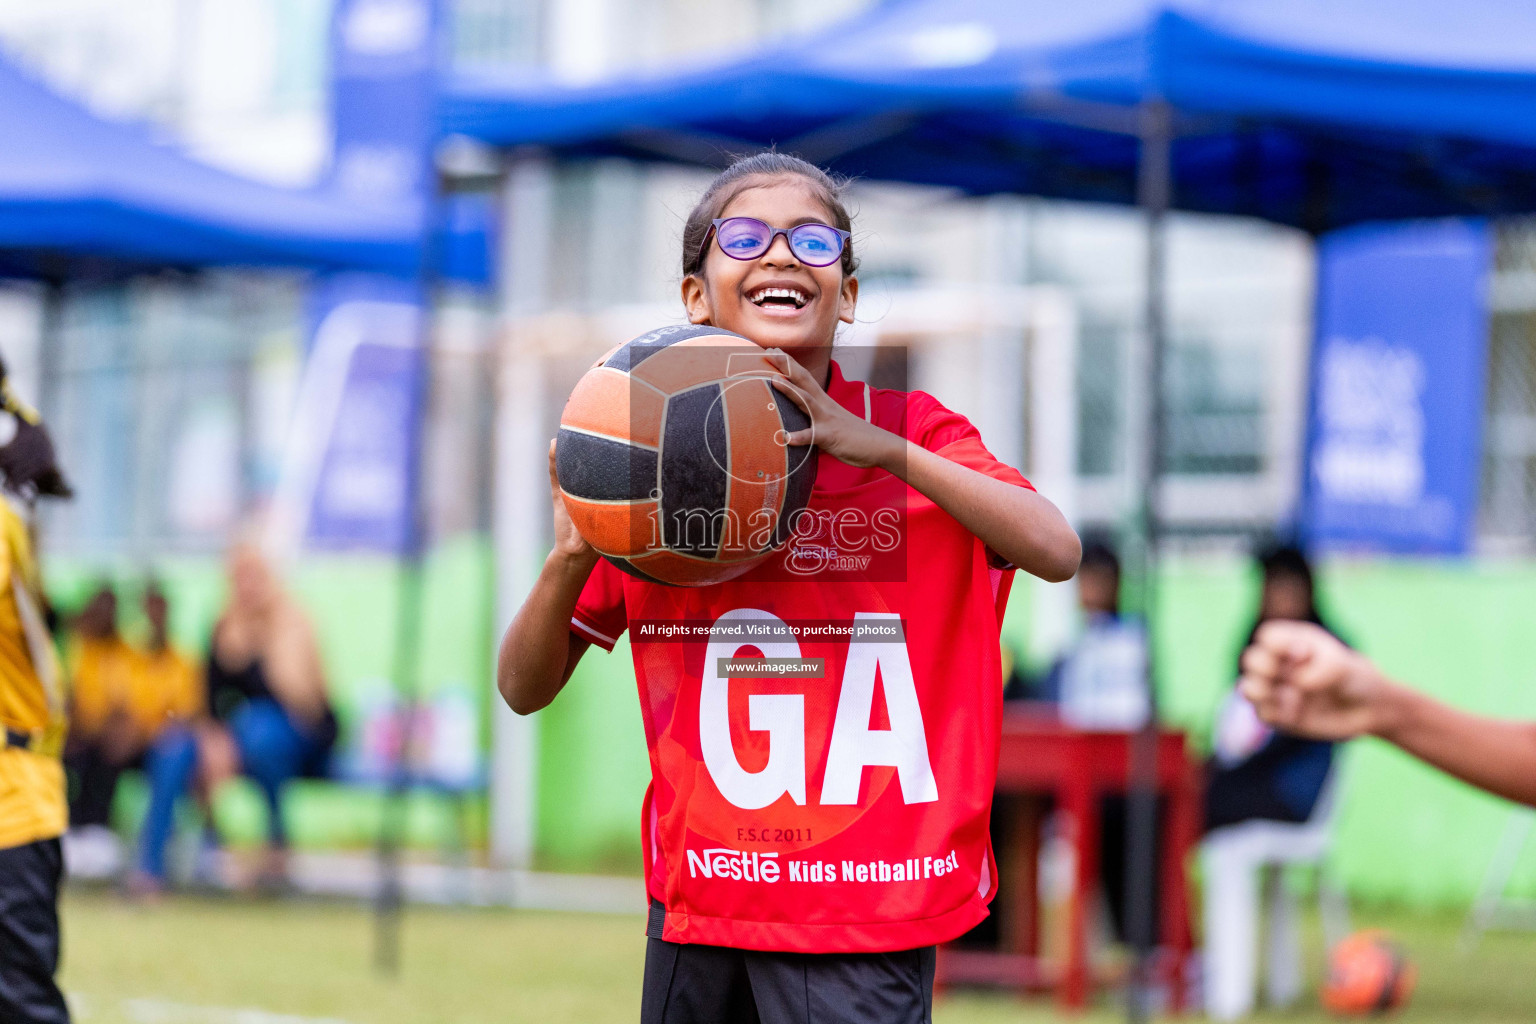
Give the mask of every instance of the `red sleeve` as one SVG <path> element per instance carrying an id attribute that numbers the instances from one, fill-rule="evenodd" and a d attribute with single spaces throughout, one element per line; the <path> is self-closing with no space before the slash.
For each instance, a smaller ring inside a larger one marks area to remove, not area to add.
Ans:
<path id="1" fill-rule="evenodd" d="M 578 636 L 611 652 L 617 641 L 627 628 L 627 617 L 623 586 L 624 574 L 605 559 L 600 559 L 589 576 L 576 605 L 571 621 L 571 631 Z"/>
<path id="2" fill-rule="evenodd" d="M 907 413 L 907 437 L 923 447 L 960 464 L 1005 482 L 1033 490 L 1033 485 L 1016 469 L 1001 462 L 985 447 L 977 430 L 966 417 L 945 407 L 930 395 L 919 391 L 908 394 Z"/>
<path id="3" fill-rule="evenodd" d="M 907 417 L 908 437 L 923 447 L 950 460 L 1003 482 L 1033 490 L 1033 486 L 1018 470 L 999 461 L 984 445 L 977 429 L 966 417 L 947 408 L 930 395 L 923 392 L 911 392 L 908 397 Z M 994 571 L 1015 568 L 988 547 L 986 553 L 988 565 Z M 996 591 L 1001 584 L 999 616 L 1007 598 L 1007 586 L 1012 582 L 994 579 L 993 584 Z"/>

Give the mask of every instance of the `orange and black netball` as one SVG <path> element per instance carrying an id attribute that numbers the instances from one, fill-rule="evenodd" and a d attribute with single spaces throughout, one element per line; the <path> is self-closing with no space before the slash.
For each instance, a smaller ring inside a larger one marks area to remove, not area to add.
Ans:
<path id="1" fill-rule="evenodd" d="M 575 526 L 594 548 L 623 571 L 648 581 L 681 586 L 708 586 L 742 575 L 788 541 L 794 518 L 809 502 L 816 472 L 815 446 L 787 444 L 786 435 L 811 425 L 804 412 L 769 382 L 776 372 L 765 351 L 744 337 L 711 326 L 660 327 L 617 348 L 584 375 L 565 406 L 557 439 L 556 466 L 563 502 Z"/>

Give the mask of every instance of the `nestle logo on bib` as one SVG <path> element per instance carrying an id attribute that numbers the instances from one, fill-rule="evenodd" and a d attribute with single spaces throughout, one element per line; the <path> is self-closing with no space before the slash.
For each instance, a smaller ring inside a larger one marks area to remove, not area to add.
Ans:
<path id="1" fill-rule="evenodd" d="M 943 856 L 916 856 L 893 860 L 877 858 L 869 860 L 814 861 L 793 859 L 786 860 L 788 882 L 823 883 L 889 883 L 916 882 L 940 877 L 960 869 L 958 853 L 952 848 Z M 775 883 L 781 880 L 783 870 L 777 852 L 747 852 L 723 847 L 700 851 L 686 850 L 690 878 Z"/>
<path id="2" fill-rule="evenodd" d="M 783 561 L 784 569 L 799 576 L 835 577 L 843 573 L 852 578 L 895 580 L 904 579 L 905 565 L 906 509 L 899 507 L 884 507 L 871 510 L 856 506 L 837 510 L 808 508 L 800 511 L 792 521 L 791 539 Z"/>
<path id="3" fill-rule="evenodd" d="M 754 882 L 774 883 L 780 879 L 780 867 L 776 860 L 778 853 L 747 852 L 723 848 L 717 848 L 701 851 L 687 850 L 690 877 L 718 878 Z"/>

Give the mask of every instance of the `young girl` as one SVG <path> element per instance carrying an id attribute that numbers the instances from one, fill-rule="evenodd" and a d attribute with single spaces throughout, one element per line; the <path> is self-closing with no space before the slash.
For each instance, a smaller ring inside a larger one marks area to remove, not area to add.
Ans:
<path id="1" fill-rule="evenodd" d="M 887 391 L 846 379 L 830 355 L 837 324 L 853 321 L 858 290 L 848 217 L 837 183 L 816 167 L 786 154 L 764 153 L 737 161 L 713 181 L 684 226 L 682 298 L 690 322 L 735 332 L 768 349 L 783 378 L 774 385 L 810 415 L 811 426 L 786 440 L 821 449 L 807 520 L 786 547 L 740 578 L 704 588 L 670 588 L 627 576 L 599 557 L 567 519 L 550 462 L 555 544 L 537 581 L 501 642 L 497 686 L 513 710 L 526 715 L 551 703 L 591 643 L 607 649 L 629 628 L 653 773 L 643 812 L 646 882 L 652 902 L 642 1007 L 643 1024 L 846 1021 L 916 1024 L 930 1019 L 935 944 L 962 934 L 984 917 L 996 882 L 988 841 L 988 815 L 996 768 L 1001 691 L 998 628 L 1014 567 L 1057 582 L 1075 573 L 1081 546 L 1061 514 L 1016 472 L 992 457 L 969 422 L 922 392 Z M 725 675 L 722 660 L 753 656 L 804 659 L 812 677 L 767 679 Z M 709 624 L 709 637 L 661 638 L 651 623 Z M 772 628 L 773 640 L 742 639 L 746 623 Z"/>

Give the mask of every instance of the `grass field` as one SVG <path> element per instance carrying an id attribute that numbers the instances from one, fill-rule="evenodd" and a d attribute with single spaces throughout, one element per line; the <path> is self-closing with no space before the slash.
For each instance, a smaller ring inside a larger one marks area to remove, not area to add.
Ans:
<path id="1" fill-rule="evenodd" d="M 176 898 L 152 907 L 133 906 L 105 893 L 72 893 L 64 902 L 65 962 L 62 979 L 82 1024 L 600 1024 L 636 1021 L 643 949 L 641 918 L 503 911 L 411 909 L 405 922 L 402 972 L 394 980 L 381 979 L 371 968 L 371 921 L 365 909 L 351 904 Z M 1395 1019 L 1405 1024 L 1524 1024 L 1536 1018 L 1536 935 L 1488 936 L 1471 955 L 1457 950 L 1457 920 L 1357 913 L 1357 924 L 1388 926 L 1420 965 L 1419 990 L 1410 1008 Z M 937 1024 L 1035 1024 L 1062 1019 L 1047 1001 L 1021 1001 L 1005 994 L 952 994 L 941 1000 L 934 1013 Z M 1262 1021 L 1310 1024 L 1326 1020 L 1310 997 L 1299 1011 L 1255 1018 Z M 1111 1004 L 1074 1019 L 1096 1024 L 1121 1019 Z M 1309 950 L 1309 971 L 1315 978 L 1320 960 L 1316 948 Z"/>

